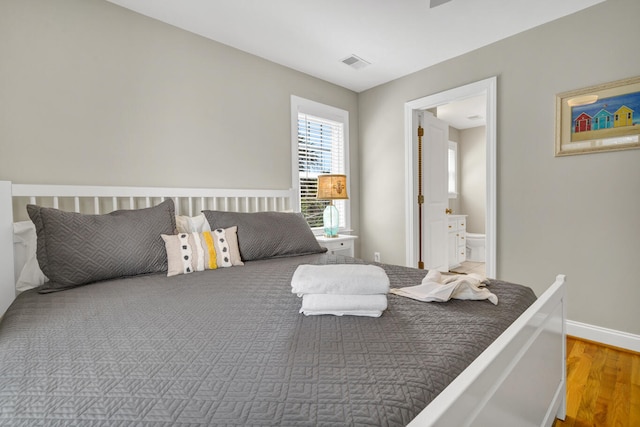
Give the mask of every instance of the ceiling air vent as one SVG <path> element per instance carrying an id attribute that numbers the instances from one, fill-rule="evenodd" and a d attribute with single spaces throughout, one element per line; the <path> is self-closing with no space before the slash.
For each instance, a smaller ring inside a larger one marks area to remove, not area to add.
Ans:
<path id="1" fill-rule="evenodd" d="M 343 63 L 355 69 L 361 69 L 371 64 L 367 61 L 353 54 L 348 57 L 340 61 L 343 62 Z"/>

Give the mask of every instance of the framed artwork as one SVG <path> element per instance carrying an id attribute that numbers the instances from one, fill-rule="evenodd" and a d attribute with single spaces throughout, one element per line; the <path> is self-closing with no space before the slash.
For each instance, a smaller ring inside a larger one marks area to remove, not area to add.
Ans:
<path id="1" fill-rule="evenodd" d="M 629 149 L 640 148 L 640 77 L 623 80 L 562 93 L 556 96 L 556 132 L 555 155 L 560 156 Z"/>

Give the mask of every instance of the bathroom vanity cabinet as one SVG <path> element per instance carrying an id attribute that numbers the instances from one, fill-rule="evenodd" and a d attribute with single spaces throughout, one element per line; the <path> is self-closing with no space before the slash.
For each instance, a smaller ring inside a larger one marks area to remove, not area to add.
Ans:
<path id="1" fill-rule="evenodd" d="M 465 239 L 466 235 L 466 215 L 447 215 L 448 221 L 448 251 L 449 269 L 457 267 L 466 260 L 466 243 Z"/>

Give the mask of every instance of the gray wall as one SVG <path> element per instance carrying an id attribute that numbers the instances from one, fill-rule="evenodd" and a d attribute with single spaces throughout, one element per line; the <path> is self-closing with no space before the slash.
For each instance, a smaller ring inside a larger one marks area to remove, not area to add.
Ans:
<path id="1" fill-rule="evenodd" d="M 358 232 L 358 110 L 356 93 L 129 11 L 102 0 L 1 0 L 0 8 L 0 179 L 23 183 L 36 183 L 239 188 L 291 188 L 290 96 L 294 94 L 350 111 L 350 123 L 352 227 Z"/>
<path id="2" fill-rule="evenodd" d="M 460 130 L 460 141 L 458 145 L 459 169 L 459 201 L 460 206 L 458 213 L 467 215 L 467 232 L 484 234 L 486 218 L 486 126 Z"/>
<path id="3" fill-rule="evenodd" d="M 361 253 L 366 259 L 379 250 L 385 262 L 405 263 L 405 220 L 404 191 L 405 168 L 404 137 L 404 102 L 498 75 L 497 261 L 499 278 L 529 285 L 540 295 L 559 272 L 568 276 L 568 315 L 572 320 L 640 335 L 640 317 L 638 313 L 640 265 L 638 258 L 640 251 L 640 150 L 634 150 L 554 158 L 555 95 L 561 92 L 639 75 L 640 59 L 633 41 L 640 39 L 640 3 L 636 0 L 611 0 L 585 10 L 362 93 L 359 97 L 360 121 L 361 211 L 366 214 L 361 215 Z M 616 43 L 622 36 L 629 43 Z"/>

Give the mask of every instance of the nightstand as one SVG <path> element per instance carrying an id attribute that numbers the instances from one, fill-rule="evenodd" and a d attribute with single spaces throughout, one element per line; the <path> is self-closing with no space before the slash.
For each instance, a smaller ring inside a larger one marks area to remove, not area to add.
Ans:
<path id="1" fill-rule="evenodd" d="M 319 234 L 316 238 L 321 246 L 327 248 L 329 254 L 344 255 L 354 257 L 354 241 L 359 237 L 352 235 L 338 235 L 338 237 L 330 238 Z"/>

